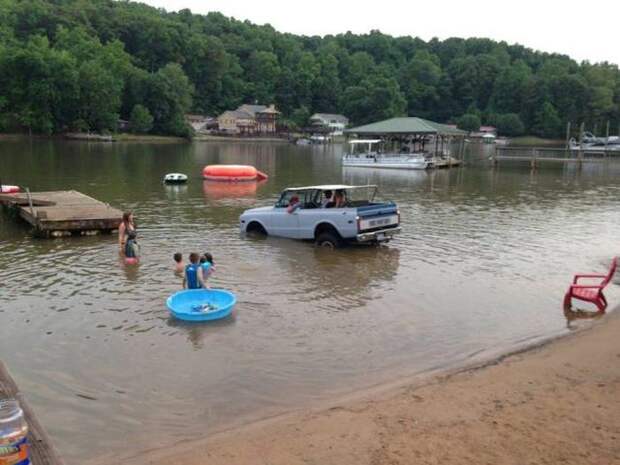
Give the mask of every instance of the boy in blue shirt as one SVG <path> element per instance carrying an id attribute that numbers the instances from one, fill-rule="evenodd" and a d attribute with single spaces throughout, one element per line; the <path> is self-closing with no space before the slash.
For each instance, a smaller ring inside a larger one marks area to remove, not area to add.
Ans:
<path id="1" fill-rule="evenodd" d="M 206 287 L 204 281 L 202 269 L 199 263 L 199 255 L 196 253 L 191 253 L 189 256 L 189 260 L 190 262 L 185 268 L 183 283 L 183 289 L 200 289 Z"/>

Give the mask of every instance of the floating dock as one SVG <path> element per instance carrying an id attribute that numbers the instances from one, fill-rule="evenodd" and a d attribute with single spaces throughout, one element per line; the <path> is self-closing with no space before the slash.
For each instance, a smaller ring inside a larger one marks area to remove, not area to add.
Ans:
<path id="1" fill-rule="evenodd" d="M 0 399 L 9 398 L 18 400 L 23 411 L 29 428 L 28 438 L 30 446 L 30 462 L 36 465 L 65 465 L 63 461 L 53 446 L 48 435 L 34 415 L 33 411 L 23 396 L 19 391 L 17 386 L 4 365 L 0 360 Z"/>
<path id="2" fill-rule="evenodd" d="M 498 164 L 499 161 L 525 161 L 529 163 L 532 168 L 536 168 L 540 162 L 580 163 L 597 162 L 603 162 L 609 159 L 609 154 L 605 152 L 572 150 L 560 148 L 517 147 L 496 147 L 495 152 L 491 157 L 492 164 Z"/>
<path id="3" fill-rule="evenodd" d="M 434 164 L 434 167 L 438 169 L 456 167 L 460 166 L 462 162 L 461 161 L 451 156 L 447 156 L 445 157 L 434 157 L 432 160 Z"/>
<path id="4" fill-rule="evenodd" d="M 35 235 L 46 237 L 55 237 L 73 235 L 91 235 L 103 232 L 108 234 L 117 228 L 123 216 L 121 211 L 91 197 L 76 191 L 54 191 L 52 192 L 45 192 L 9 194 L 0 194 L 0 203 L 14 212 L 34 228 Z"/>

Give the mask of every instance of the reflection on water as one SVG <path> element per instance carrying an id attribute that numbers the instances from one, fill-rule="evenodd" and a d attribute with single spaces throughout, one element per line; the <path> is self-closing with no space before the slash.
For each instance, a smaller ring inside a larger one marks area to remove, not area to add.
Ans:
<path id="1" fill-rule="evenodd" d="M 563 308 L 564 313 L 566 320 L 568 329 L 577 329 L 578 325 L 576 325 L 579 321 L 584 320 L 591 320 L 600 318 L 605 315 L 605 312 L 597 310 L 595 311 L 585 310 L 577 308 Z"/>
<path id="2" fill-rule="evenodd" d="M 460 364 L 567 331 L 566 318 L 559 310 L 568 280 L 577 270 L 605 271 L 610 257 L 617 253 L 617 214 L 620 189 L 620 163 L 549 166 L 533 172 L 525 165 L 503 163 L 492 169 L 484 152 L 470 152 L 468 167 L 443 171 L 343 170 L 340 165 L 341 146 L 299 147 L 284 144 L 210 143 L 152 145 L 34 141 L 0 142 L 2 179 L 37 190 L 76 189 L 135 214 L 139 224 L 140 266 L 127 267 L 119 259 L 114 235 L 34 241 L 23 226 L 0 215 L 0 351 L 69 463 L 86 463 L 124 446 L 129 437 L 135 450 L 160 446 L 252 417 L 291 408 L 396 377 Z M 353 248 L 332 252 L 305 243 L 273 238 L 245 238 L 238 234 L 238 217 L 245 208 L 273 204 L 280 190 L 287 186 L 342 182 L 379 185 L 379 197 L 397 201 L 403 218 L 403 233 L 386 246 Z M 172 274 L 172 253 L 211 252 L 218 267 L 210 285 L 233 290 L 238 298 L 235 317 L 213 324 L 182 324 L 169 318 L 164 299 L 181 288 L 181 277 Z M 270 175 L 266 183 L 206 183 L 200 178 L 203 166 L 218 163 L 251 164 Z M 160 180 L 170 171 L 189 174 L 187 186 L 164 186 Z M 612 305 L 620 296 L 616 285 L 605 291 Z"/>

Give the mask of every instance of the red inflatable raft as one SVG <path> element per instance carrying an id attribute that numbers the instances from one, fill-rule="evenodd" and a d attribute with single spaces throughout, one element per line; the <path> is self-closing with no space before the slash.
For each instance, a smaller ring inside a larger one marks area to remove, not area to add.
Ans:
<path id="1" fill-rule="evenodd" d="M 212 181 L 226 181 L 231 182 L 264 180 L 268 178 L 266 174 L 249 165 L 208 165 L 203 170 L 203 175 L 204 179 Z"/>
<path id="2" fill-rule="evenodd" d="M 16 193 L 20 192 L 20 190 L 19 186 L 7 185 L 0 185 L 0 193 L 7 194 Z"/>

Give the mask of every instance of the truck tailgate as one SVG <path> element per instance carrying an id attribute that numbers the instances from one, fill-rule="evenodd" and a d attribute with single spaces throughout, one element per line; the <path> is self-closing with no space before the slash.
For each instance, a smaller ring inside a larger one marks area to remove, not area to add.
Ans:
<path id="1" fill-rule="evenodd" d="M 370 205 L 357 208 L 358 221 L 358 230 L 363 231 L 393 227 L 398 226 L 400 221 L 399 214 L 397 207 L 394 203 L 384 203 L 382 204 Z"/>

